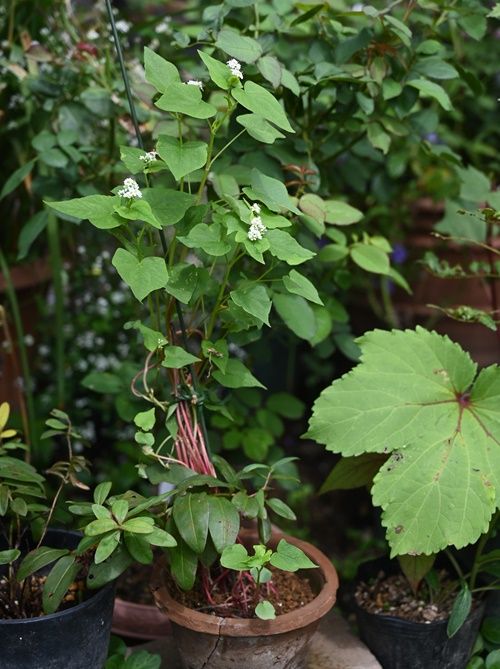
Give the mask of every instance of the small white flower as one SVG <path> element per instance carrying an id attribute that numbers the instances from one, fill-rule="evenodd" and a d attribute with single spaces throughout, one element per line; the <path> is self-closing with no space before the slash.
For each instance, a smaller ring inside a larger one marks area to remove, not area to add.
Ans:
<path id="1" fill-rule="evenodd" d="M 250 224 L 251 226 L 255 227 L 261 231 L 261 232 L 265 232 L 266 228 L 262 221 L 261 217 L 259 216 L 255 216 L 251 219 Z"/>
<path id="2" fill-rule="evenodd" d="M 24 340 L 25 345 L 29 347 L 33 345 L 35 340 L 34 341 L 34 337 L 30 334 L 26 334 L 28 335 L 25 335 Z"/>
<path id="3" fill-rule="evenodd" d="M 247 356 L 245 349 L 244 349 L 233 342 L 229 342 L 228 347 L 228 351 L 233 355 L 241 360 L 245 360 Z"/>
<path id="4" fill-rule="evenodd" d="M 364 4 L 362 3 L 354 3 L 351 8 L 353 12 L 362 12 L 364 8 Z"/>
<path id="5" fill-rule="evenodd" d="M 167 34 L 171 32 L 171 17 L 165 17 L 155 28 L 155 32 L 158 34 Z"/>
<path id="6" fill-rule="evenodd" d="M 241 65 L 238 60 L 237 60 L 233 58 L 226 62 L 230 70 L 232 75 L 240 79 L 243 79 L 243 74 L 241 70 Z"/>
<path id="7" fill-rule="evenodd" d="M 115 291 L 110 294 L 110 300 L 113 305 L 117 305 L 122 304 L 126 301 L 126 297 L 124 293 L 119 291 Z"/>
<path id="8" fill-rule="evenodd" d="M 126 178 L 123 183 L 123 187 L 118 192 L 118 196 L 128 199 L 138 199 L 142 198 L 142 193 L 137 182 L 132 178 Z"/>
<path id="9" fill-rule="evenodd" d="M 261 208 L 259 204 L 257 203 L 253 203 L 250 208 L 252 212 L 253 212 L 256 214 L 260 214 L 261 212 Z"/>
<path id="10" fill-rule="evenodd" d="M 87 32 L 86 37 L 87 39 L 93 41 L 93 40 L 97 40 L 99 38 L 99 34 L 95 29 L 91 29 Z"/>
<path id="11" fill-rule="evenodd" d="M 116 28 L 118 32 L 125 33 L 125 34 L 129 32 L 130 28 L 130 24 L 126 21 L 122 19 L 121 19 L 116 22 Z"/>
<path id="12" fill-rule="evenodd" d="M 50 33 L 49 27 L 45 26 L 40 29 L 40 33 L 43 37 L 47 37 Z"/>
<path id="13" fill-rule="evenodd" d="M 139 155 L 139 159 L 145 163 L 147 165 L 148 165 L 156 160 L 158 154 L 154 149 L 153 151 L 147 152 L 140 156 Z"/>
<path id="14" fill-rule="evenodd" d="M 248 231 L 247 235 L 249 240 L 252 241 L 261 240 L 263 236 L 261 231 L 258 228 L 251 226 Z"/>
<path id="15" fill-rule="evenodd" d="M 262 239 L 267 229 L 265 225 L 264 225 L 260 216 L 254 216 L 251 220 L 249 229 L 247 234 L 249 241 L 254 241 Z"/>
<path id="16" fill-rule="evenodd" d="M 190 85 L 198 87 L 201 90 L 203 90 L 203 84 L 201 81 L 197 80 L 189 80 L 186 82 L 188 86 L 189 85 Z"/>

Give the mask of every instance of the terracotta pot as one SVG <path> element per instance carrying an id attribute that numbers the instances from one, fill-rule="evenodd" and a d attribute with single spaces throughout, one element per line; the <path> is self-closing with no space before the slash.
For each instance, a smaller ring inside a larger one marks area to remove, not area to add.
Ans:
<path id="1" fill-rule="evenodd" d="M 44 298 L 44 291 L 52 276 L 52 271 L 48 259 L 45 258 L 11 268 L 11 279 L 17 296 L 21 318 L 25 335 L 35 336 L 40 317 L 37 301 Z M 18 362 L 19 354 L 16 342 L 16 334 L 11 313 L 11 307 L 6 295 L 6 279 L 0 272 L 0 300 L 5 306 L 11 336 L 14 342 L 14 352 L 3 348 L 3 334 L 0 329 L 0 402 L 7 401 L 15 408 L 19 408 L 17 393 L 13 392 L 17 378 L 21 375 Z M 32 348 L 28 353 L 36 349 Z"/>
<path id="2" fill-rule="evenodd" d="M 123 637 L 147 640 L 152 640 L 162 638 L 172 633 L 170 622 L 167 616 L 159 610 L 156 606 L 131 602 L 115 597 L 112 626 L 112 632 Z"/>
<path id="3" fill-rule="evenodd" d="M 396 292 L 394 305 L 398 314 L 400 327 L 413 327 L 420 325 L 431 327 L 441 334 L 447 335 L 469 352 L 472 358 L 482 366 L 498 362 L 500 354 L 499 339 L 495 332 L 478 323 L 470 323 L 454 320 L 428 305 L 451 307 L 464 305 L 490 312 L 492 308 L 492 288 L 486 281 L 479 278 L 445 279 L 434 276 L 424 269 L 419 269 L 418 261 L 422 259 L 426 251 L 432 251 L 442 260 L 446 260 L 452 265 L 468 266 L 472 261 L 487 262 L 492 261 L 487 252 L 479 248 L 437 239 L 431 235 L 435 225 L 444 215 L 444 206 L 427 198 L 423 198 L 416 202 L 412 210 L 412 227 L 407 236 L 405 243 L 409 251 L 409 259 L 417 273 L 409 280 L 414 293 L 409 296 L 401 291 Z M 496 281 L 495 290 L 500 297 L 500 281 Z"/>
<path id="4" fill-rule="evenodd" d="M 278 616 L 275 620 L 265 621 L 259 619 L 225 618 L 200 612 L 186 607 L 172 598 L 165 584 L 166 563 L 164 557 L 156 563 L 152 579 L 153 594 L 159 608 L 167 614 L 170 619 L 175 640 L 185 669 L 233 669 L 238 666 L 248 669 L 299 669 L 304 666 L 310 641 L 321 620 L 335 604 L 338 579 L 336 571 L 328 558 L 312 545 L 294 538 L 282 535 L 289 542 L 302 549 L 320 568 L 306 572 L 318 595 L 313 601 L 294 611 Z M 275 537 L 269 544 L 274 545 L 280 537 Z M 257 539 L 253 534 L 252 541 Z"/>

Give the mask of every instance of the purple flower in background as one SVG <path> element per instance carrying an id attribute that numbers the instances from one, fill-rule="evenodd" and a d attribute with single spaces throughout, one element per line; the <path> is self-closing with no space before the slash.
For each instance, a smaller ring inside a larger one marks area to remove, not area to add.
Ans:
<path id="1" fill-rule="evenodd" d="M 403 244 L 399 243 L 395 243 L 393 246 L 393 250 L 391 254 L 391 259 L 394 264 L 401 265 L 407 260 L 408 256 L 408 252 L 406 248 Z"/>
<path id="2" fill-rule="evenodd" d="M 440 143 L 440 139 L 439 135 L 435 132 L 425 133 L 424 138 L 426 140 L 432 144 L 438 144 Z"/>
<path id="3" fill-rule="evenodd" d="M 325 247 L 328 244 L 332 242 L 327 238 L 324 236 L 320 237 L 322 238 L 316 240 L 316 244 L 317 248 L 321 249 Z"/>

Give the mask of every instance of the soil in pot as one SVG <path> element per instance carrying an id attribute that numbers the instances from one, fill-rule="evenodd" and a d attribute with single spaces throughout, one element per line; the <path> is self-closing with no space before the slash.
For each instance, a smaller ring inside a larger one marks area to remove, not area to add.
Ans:
<path id="1" fill-rule="evenodd" d="M 369 582 L 361 582 L 355 592 L 356 615 L 360 636 L 381 663 L 385 669 L 465 669 L 482 619 L 484 608 L 481 603 L 475 602 L 472 610 L 464 624 L 452 638 L 448 638 L 447 631 L 448 620 L 454 600 L 454 594 L 449 593 L 435 601 L 429 601 L 423 597 L 415 596 L 405 578 L 398 573 L 386 577 L 385 572 L 379 572 L 376 578 Z M 440 572 L 441 585 L 446 586 L 446 573 Z"/>
<path id="2" fill-rule="evenodd" d="M 165 637 L 172 633 L 169 618 L 156 607 L 151 591 L 150 584 L 152 569 L 150 565 L 134 564 L 119 579 L 117 583 L 117 595 L 114 606 L 112 630 L 115 634 L 131 639 L 151 640 Z"/>
<path id="3" fill-rule="evenodd" d="M 1 652 L 0 665 L 3 669 L 102 669 L 107 656 L 114 596 L 114 584 L 109 584 L 96 592 L 83 589 L 80 585 L 81 580 L 77 578 L 74 602 L 70 597 L 59 611 L 53 614 L 20 618 L 0 619 L 0 638 Z M 74 549 L 79 543 L 81 536 L 76 533 L 50 530 L 44 543 L 54 548 L 65 548 Z M 33 584 L 34 590 L 42 584 L 43 574 Z M 32 610 L 36 614 L 36 601 L 39 601 L 39 594 L 35 594 Z"/>
<path id="4" fill-rule="evenodd" d="M 375 579 L 369 583 L 361 582 L 356 590 L 355 597 L 357 605 L 370 613 L 382 615 L 388 615 L 418 623 L 427 623 L 442 620 L 447 620 L 451 612 L 455 596 L 455 593 L 448 592 L 443 598 L 435 602 L 430 602 L 425 599 L 414 594 L 406 578 L 401 574 L 395 574 L 387 576 L 382 570 Z M 441 586 L 446 587 L 444 572 L 442 576 L 443 580 Z"/>
<path id="5" fill-rule="evenodd" d="M 172 597 L 169 588 L 168 568 L 163 558 L 156 563 L 152 583 L 156 603 L 170 618 L 175 640 L 185 669 L 233 669 L 239 665 L 248 669 L 301 669 L 305 664 L 310 641 L 320 621 L 335 603 L 338 580 L 336 572 L 329 559 L 313 546 L 285 535 L 286 540 L 302 549 L 319 568 L 298 574 L 301 581 L 307 580 L 314 596 L 311 601 L 278 616 L 273 620 L 239 617 L 226 617 L 212 607 L 212 612 L 199 611 L 186 606 Z M 245 542 L 251 545 L 257 541 L 257 537 L 245 536 Z M 269 542 L 275 545 L 281 536 Z M 296 603 L 303 600 L 299 597 Z"/>
<path id="6" fill-rule="evenodd" d="M 11 620 L 35 618 L 44 615 L 42 601 L 43 590 L 46 579 L 46 575 L 36 574 L 27 578 L 22 585 L 18 583 L 14 584 L 15 594 L 11 598 L 11 591 L 12 585 L 5 576 L 0 578 L 0 620 Z M 88 598 L 89 594 L 85 587 L 85 580 L 83 575 L 72 583 L 60 606 L 59 611 L 67 610 Z"/>
<path id="7" fill-rule="evenodd" d="M 193 590 L 186 592 L 179 589 L 171 577 L 167 575 L 166 582 L 171 596 L 185 607 L 198 611 L 227 618 L 254 618 L 253 612 L 256 594 L 253 580 L 247 577 L 246 579 L 236 572 L 220 570 L 213 575 L 209 583 L 203 583 L 202 579 L 198 579 Z M 303 573 L 284 572 L 271 568 L 273 575 L 272 580 L 263 586 L 263 596 L 274 605 L 277 616 L 287 614 L 308 604 L 316 597 L 309 578 Z"/>

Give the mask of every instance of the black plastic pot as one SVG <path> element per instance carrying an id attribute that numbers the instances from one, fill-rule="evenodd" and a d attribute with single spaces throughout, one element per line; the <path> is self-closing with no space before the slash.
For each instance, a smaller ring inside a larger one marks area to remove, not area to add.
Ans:
<path id="1" fill-rule="evenodd" d="M 19 620 L 0 620 L 0 669 L 102 669 L 107 656 L 114 600 L 114 582 L 92 594 L 82 603 L 61 612 L 35 618 Z M 77 533 L 53 530 L 48 535 L 44 543 L 55 548 L 75 548 L 81 538 Z"/>
<path id="2" fill-rule="evenodd" d="M 450 639 L 447 635 L 447 620 L 428 623 L 417 623 L 392 616 L 370 613 L 363 609 L 354 601 L 353 605 L 357 620 L 360 636 L 385 669 L 465 669 L 480 626 L 484 611 L 484 603 L 475 607 L 460 630 Z M 365 562 L 358 567 L 357 580 L 367 582 L 382 571 L 388 576 L 401 572 L 397 560 L 392 560 L 384 557 Z M 449 569 L 449 565 L 441 555 L 436 564 L 440 568 Z"/>
<path id="3" fill-rule="evenodd" d="M 446 635 L 447 621 L 428 623 L 417 623 L 390 616 L 370 613 L 357 606 L 356 615 L 360 636 L 385 669 L 465 669 L 480 626 L 484 611 L 484 606 L 480 605 L 473 610 L 460 630 L 451 639 Z"/>

